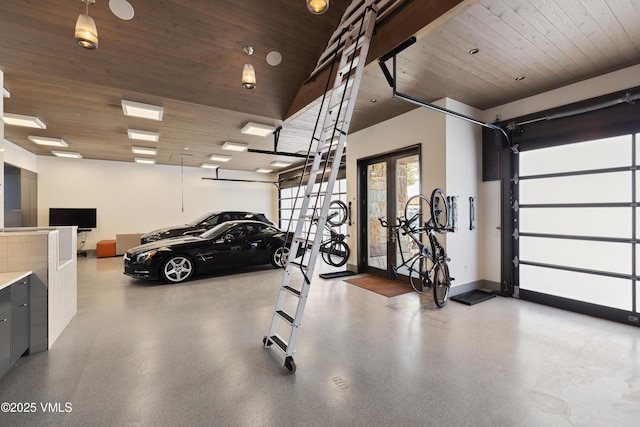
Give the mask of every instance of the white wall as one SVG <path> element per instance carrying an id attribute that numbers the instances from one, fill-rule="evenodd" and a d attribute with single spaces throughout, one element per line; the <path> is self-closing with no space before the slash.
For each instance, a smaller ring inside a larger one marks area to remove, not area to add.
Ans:
<path id="1" fill-rule="evenodd" d="M 452 286 L 460 286 L 483 278 L 483 254 L 480 237 L 481 229 L 469 230 L 469 197 L 476 197 L 479 202 L 479 184 L 482 178 L 481 152 L 482 142 L 482 132 L 480 126 L 450 115 L 446 115 L 446 188 L 443 188 L 448 196 L 458 196 L 458 231 L 446 235 L 447 251 L 452 260 L 449 265 L 452 275 L 456 279 Z M 452 99 L 446 99 L 446 108 L 470 117 L 475 117 L 479 116 L 479 111 Z"/>
<path id="2" fill-rule="evenodd" d="M 215 177 L 215 171 L 185 166 L 184 173 L 178 166 L 153 165 L 80 159 L 66 159 L 48 156 L 37 156 L 38 190 L 38 226 L 47 226 L 49 207 L 97 208 L 97 228 L 88 234 L 85 249 L 94 249 L 98 240 L 115 239 L 116 234 L 147 232 L 165 226 L 184 224 L 209 211 L 233 209 L 263 212 L 275 222 L 277 211 L 277 193 L 275 185 L 269 184 L 203 180 L 202 177 Z M 221 170 L 219 174 L 220 178 L 247 179 L 266 181 L 275 181 L 275 176 L 248 172 Z"/>
<path id="3" fill-rule="evenodd" d="M 4 140 L 4 162 L 22 169 L 28 170 L 37 174 L 37 156 L 34 154 L 16 145 L 8 140 Z"/>

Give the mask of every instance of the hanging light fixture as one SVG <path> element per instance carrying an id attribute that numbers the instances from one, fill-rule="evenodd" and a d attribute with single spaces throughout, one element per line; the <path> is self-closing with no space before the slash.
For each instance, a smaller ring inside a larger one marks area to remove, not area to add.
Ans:
<path id="1" fill-rule="evenodd" d="M 247 63 L 248 64 L 244 64 L 242 76 L 242 86 L 246 89 L 254 89 L 256 86 L 256 78 L 255 71 L 252 65 Z M 246 56 L 251 56 L 253 53 L 253 48 L 250 46 L 244 46 L 243 51 L 248 55 Z"/>
<path id="2" fill-rule="evenodd" d="M 309 11 L 314 14 L 322 14 L 326 12 L 328 10 L 329 6 L 329 0 L 306 0 L 306 4 Z"/>
<path id="3" fill-rule="evenodd" d="M 78 45 L 86 49 L 93 50 L 98 49 L 98 35 L 95 21 L 88 15 L 89 4 L 94 4 L 96 0 L 80 0 L 86 4 L 86 14 L 80 14 L 77 21 L 75 29 L 75 40 Z"/>

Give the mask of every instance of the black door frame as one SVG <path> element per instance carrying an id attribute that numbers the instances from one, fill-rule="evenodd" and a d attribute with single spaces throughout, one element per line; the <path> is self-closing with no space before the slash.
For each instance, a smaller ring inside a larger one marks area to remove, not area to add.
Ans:
<path id="1" fill-rule="evenodd" d="M 359 208 L 358 213 L 357 242 L 358 253 L 357 262 L 357 269 L 358 273 L 368 273 L 374 275 L 380 275 L 381 270 L 369 268 L 367 260 L 368 248 L 368 224 L 367 220 L 368 206 L 368 193 L 367 166 L 374 163 L 379 163 L 385 161 L 389 164 L 395 164 L 395 159 L 414 155 L 418 155 L 420 166 L 420 188 L 423 188 L 422 177 L 422 156 L 420 143 L 410 146 L 387 152 L 363 158 L 357 160 L 358 191 L 357 198 Z M 395 166 L 393 167 L 393 179 L 387 179 L 387 191 L 389 195 L 394 195 L 396 191 Z M 387 253 L 392 254 L 395 258 L 396 243 L 387 238 Z M 397 220 L 390 215 L 392 204 L 388 199 L 387 208 L 387 218 L 392 223 Z M 388 264 L 386 277 L 391 278 L 390 274 L 392 258 L 388 256 Z M 408 283 L 408 277 L 398 276 L 397 280 Z M 387 173 L 392 169 L 388 168 Z"/>

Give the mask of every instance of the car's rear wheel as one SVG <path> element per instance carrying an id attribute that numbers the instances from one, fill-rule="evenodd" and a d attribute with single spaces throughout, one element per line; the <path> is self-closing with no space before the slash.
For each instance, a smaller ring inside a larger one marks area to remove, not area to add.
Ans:
<path id="1" fill-rule="evenodd" d="M 279 268 L 284 268 L 288 260 L 289 252 L 289 248 L 285 246 L 280 246 L 273 251 L 271 257 L 271 263 L 274 267 Z"/>
<path id="2" fill-rule="evenodd" d="M 191 259 L 182 255 L 174 255 L 167 259 L 163 264 L 161 270 L 161 274 L 162 280 L 168 283 L 179 283 L 187 280 L 194 274 L 194 265 Z"/>

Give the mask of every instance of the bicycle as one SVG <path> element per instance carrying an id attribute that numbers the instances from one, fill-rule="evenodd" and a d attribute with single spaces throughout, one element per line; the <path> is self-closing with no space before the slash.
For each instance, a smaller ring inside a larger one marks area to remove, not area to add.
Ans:
<path id="1" fill-rule="evenodd" d="M 320 250 L 323 260 L 328 264 L 335 267 L 340 267 L 347 263 L 350 254 L 350 249 L 345 240 L 349 236 L 341 233 L 334 230 L 334 227 L 338 227 L 346 223 L 348 216 L 348 208 L 346 204 L 339 200 L 334 200 L 330 202 L 329 210 L 324 228 L 329 232 L 329 237 L 321 242 L 320 246 Z M 317 221 L 316 217 L 313 221 Z"/>
<path id="2" fill-rule="evenodd" d="M 390 228 L 395 235 L 395 239 L 398 244 L 402 264 L 398 266 L 391 265 L 394 276 L 396 276 L 400 268 L 408 268 L 409 281 L 414 291 L 418 293 L 425 293 L 433 288 L 434 300 L 437 306 L 441 308 L 445 306 L 448 300 L 451 283 L 454 279 L 450 275 L 448 265 L 449 258 L 444 248 L 437 239 L 436 232 L 443 233 L 455 230 L 449 224 L 449 214 L 446 196 L 441 189 L 437 188 L 432 192 L 430 200 L 421 195 L 410 197 L 405 206 L 405 218 L 398 218 L 398 224 L 390 225 L 383 218 L 379 218 L 381 225 L 386 228 Z M 409 237 L 418 249 L 409 259 L 405 259 L 401 244 L 400 233 Z M 419 237 L 423 233 L 427 235 L 428 243 L 423 243 Z M 425 209 L 430 213 L 428 221 L 423 221 Z"/>

